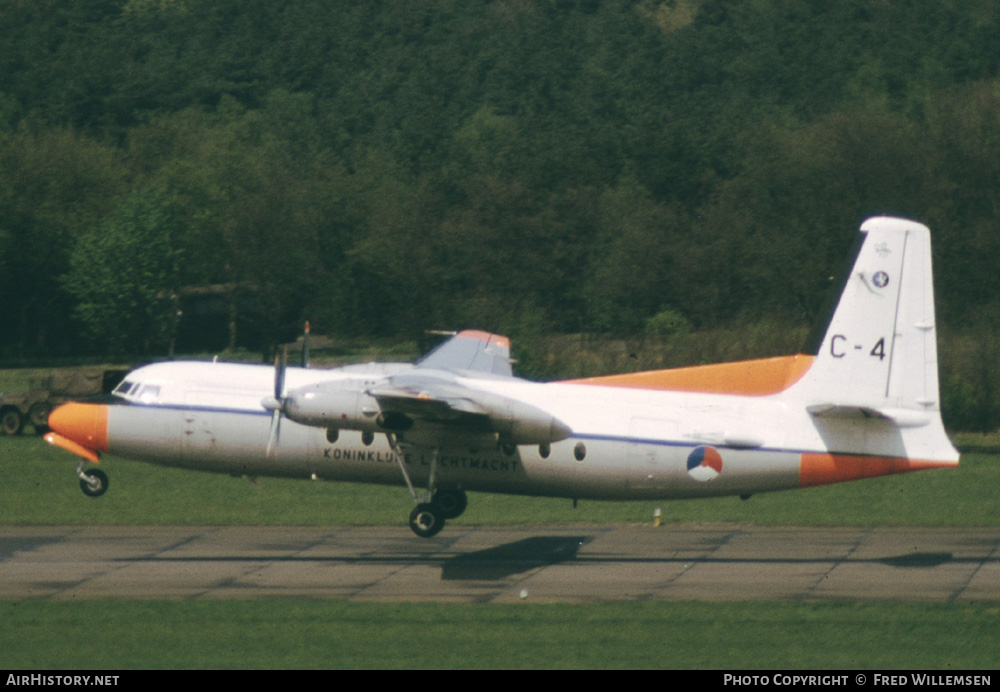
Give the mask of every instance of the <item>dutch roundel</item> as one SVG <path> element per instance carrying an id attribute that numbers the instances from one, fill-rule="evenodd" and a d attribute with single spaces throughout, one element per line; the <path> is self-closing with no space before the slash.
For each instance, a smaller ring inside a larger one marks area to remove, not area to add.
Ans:
<path id="1" fill-rule="evenodd" d="M 712 480 L 722 472 L 723 464 L 721 456 L 717 450 L 712 447 L 701 446 L 694 449 L 687 458 L 687 469 L 690 476 L 696 480 L 704 482 Z"/>

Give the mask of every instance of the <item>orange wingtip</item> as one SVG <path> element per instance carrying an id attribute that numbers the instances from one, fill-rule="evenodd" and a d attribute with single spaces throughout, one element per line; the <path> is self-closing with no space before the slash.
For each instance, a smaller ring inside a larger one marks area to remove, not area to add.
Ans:
<path id="1" fill-rule="evenodd" d="M 772 358 L 607 376 L 563 381 L 563 383 L 657 390 L 756 396 L 763 396 L 780 393 L 802 378 L 814 361 L 814 356 L 800 354 Z"/>
<path id="2" fill-rule="evenodd" d="M 934 461 L 874 456 L 821 453 L 802 453 L 800 464 L 800 487 L 808 487 L 935 468 L 951 468 L 958 465 L 958 461 Z"/>
<path id="3" fill-rule="evenodd" d="M 49 432 L 44 437 L 45 441 L 53 445 L 63 449 L 71 453 L 94 463 L 99 463 L 100 454 L 54 432 Z"/>

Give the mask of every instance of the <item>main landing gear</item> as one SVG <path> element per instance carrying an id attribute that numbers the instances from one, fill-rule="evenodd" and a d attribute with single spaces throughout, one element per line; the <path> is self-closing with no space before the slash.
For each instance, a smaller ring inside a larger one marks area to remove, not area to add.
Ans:
<path id="1" fill-rule="evenodd" d="M 433 452 L 427 491 L 422 495 L 418 494 L 409 476 L 402 451 L 394 434 L 388 434 L 388 439 L 412 498 L 416 504 L 410 515 L 409 522 L 411 528 L 419 537 L 428 538 L 434 536 L 442 530 L 446 520 L 456 518 L 464 512 L 468 504 L 467 494 L 461 489 L 436 489 L 436 475 L 439 451 L 436 447 Z"/>
<path id="2" fill-rule="evenodd" d="M 437 534 L 444 526 L 445 520 L 459 517 L 467 506 L 467 496 L 463 490 L 439 490 L 433 493 L 433 499 L 429 502 L 419 501 L 411 513 L 409 521 L 411 529 L 420 537 L 428 538 Z"/>
<path id="3" fill-rule="evenodd" d="M 84 472 L 83 467 L 84 462 L 81 460 L 77 468 L 77 475 L 80 479 L 80 486 L 82 491 L 87 495 L 91 497 L 98 497 L 102 495 L 107 491 L 109 484 L 108 476 L 101 469 L 90 469 Z"/>

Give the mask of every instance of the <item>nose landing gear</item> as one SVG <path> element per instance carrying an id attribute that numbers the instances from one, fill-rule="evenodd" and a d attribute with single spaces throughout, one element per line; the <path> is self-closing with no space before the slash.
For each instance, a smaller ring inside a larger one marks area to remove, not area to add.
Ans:
<path id="1" fill-rule="evenodd" d="M 102 495 L 107 491 L 109 484 L 108 476 L 101 469 L 90 469 L 86 471 L 83 470 L 83 461 L 81 461 L 77 468 L 77 475 L 80 479 L 80 486 L 82 491 L 87 495 L 91 497 L 98 497 Z"/>

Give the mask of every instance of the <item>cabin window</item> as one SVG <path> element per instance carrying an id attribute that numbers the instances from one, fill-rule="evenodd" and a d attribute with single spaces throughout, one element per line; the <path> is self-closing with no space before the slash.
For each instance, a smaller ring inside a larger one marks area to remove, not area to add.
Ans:
<path id="1" fill-rule="evenodd" d="M 549 444 L 539 444 L 539 454 L 541 458 L 546 459 L 550 456 L 551 448 Z"/>
<path id="2" fill-rule="evenodd" d="M 586 456 L 586 448 L 583 442 L 578 442 L 574 448 L 574 457 L 579 461 L 583 461 Z"/>
<path id="3" fill-rule="evenodd" d="M 362 442 L 365 446 L 369 446 L 373 443 L 374 439 L 374 433 L 370 432 L 371 431 L 367 431 L 362 433 Z"/>
<path id="4" fill-rule="evenodd" d="M 339 438 L 339 430 L 334 428 L 328 428 L 326 431 L 326 439 L 329 443 L 333 444 L 337 442 Z"/>

